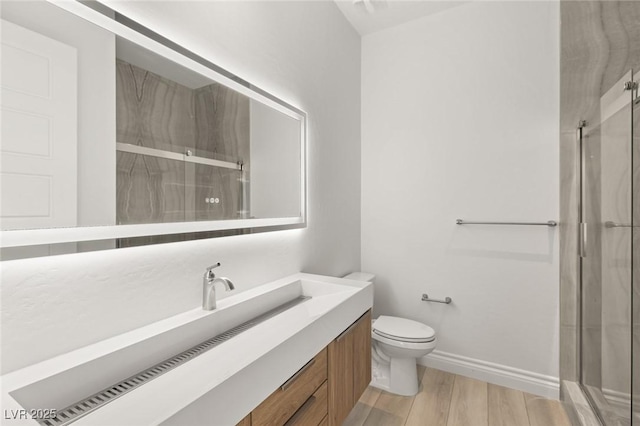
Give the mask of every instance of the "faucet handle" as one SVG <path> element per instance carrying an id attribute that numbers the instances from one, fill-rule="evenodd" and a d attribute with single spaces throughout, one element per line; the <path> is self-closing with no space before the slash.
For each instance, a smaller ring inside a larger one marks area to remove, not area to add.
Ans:
<path id="1" fill-rule="evenodd" d="M 212 270 L 222 265 L 220 264 L 222 263 L 218 262 L 217 263 L 206 268 L 205 277 L 206 278 L 213 279 L 215 276 Z"/>
<path id="2" fill-rule="evenodd" d="M 220 264 L 222 263 L 218 262 L 217 263 L 206 268 L 207 270 L 208 271 L 209 271 L 218 267 L 222 265 Z"/>

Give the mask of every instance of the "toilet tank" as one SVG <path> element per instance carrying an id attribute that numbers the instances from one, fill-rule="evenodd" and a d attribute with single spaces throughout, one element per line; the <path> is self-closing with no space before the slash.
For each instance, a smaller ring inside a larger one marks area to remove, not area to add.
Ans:
<path id="1" fill-rule="evenodd" d="M 343 278 L 348 279 L 359 281 L 369 282 L 373 283 L 375 279 L 375 275 L 370 273 L 364 272 L 353 272 L 349 274 L 343 277 Z"/>

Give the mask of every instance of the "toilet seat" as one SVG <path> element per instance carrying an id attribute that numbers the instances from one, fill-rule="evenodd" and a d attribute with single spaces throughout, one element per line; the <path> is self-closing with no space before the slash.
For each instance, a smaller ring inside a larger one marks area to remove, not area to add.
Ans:
<path id="1" fill-rule="evenodd" d="M 390 335 L 376 330 L 373 330 L 373 334 L 374 333 L 380 337 L 386 338 L 386 339 L 400 342 L 415 343 L 427 343 L 432 341 L 435 340 L 435 336 L 432 337 L 428 339 L 414 339 L 397 336 Z"/>
<path id="2" fill-rule="evenodd" d="M 435 340 L 435 331 L 430 327 L 419 322 L 403 318 L 388 316 L 381 316 L 373 322 L 372 327 L 373 334 L 383 338 L 386 340 L 409 343 L 427 343 Z"/>
<path id="3" fill-rule="evenodd" d="M 420 351 L 427 350 L 431 350 L 436 347 L 437 341 L 435 337 L 431 340 L 427 342 L 414 342 L 391 339 L 378 334 L 379 333 L 372 333 L 372 340 L 378 342 L 386 344 L 393 347 L 406 349 L 411 350 L 416 350 Z"/>

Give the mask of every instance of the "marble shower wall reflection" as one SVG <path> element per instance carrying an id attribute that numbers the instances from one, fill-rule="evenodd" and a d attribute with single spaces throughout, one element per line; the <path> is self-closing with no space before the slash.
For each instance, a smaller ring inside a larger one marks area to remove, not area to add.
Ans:
<path id="1" fill-rule="evenodd" d="M 117 187 L 117 218 L 118 224 L 131 224 L 177 222 L 185 221 L 187 210 L 185 202 L 185 162 L 123 152 L 117 152 Z"/>
<path id="2" fill-rule="evenodd" d="M 116 86 L 117 94 L 116 112 L 117 142 L 181 154 L 191 151 L 195 156 L 248 165 L 250 148 L 249 99 L 219 84 L 210 84 L 203 87 L 191 88 L 121 60 L 117 60 Z M 242 173 L 237 170 L 125 152 L 117 152 L 117 224 L 128 224 L 233 219 L 240 218 L 243 209 L 240 178 Z M 249 176 L 248 167 L 245 167 L 245 177 Z"/>

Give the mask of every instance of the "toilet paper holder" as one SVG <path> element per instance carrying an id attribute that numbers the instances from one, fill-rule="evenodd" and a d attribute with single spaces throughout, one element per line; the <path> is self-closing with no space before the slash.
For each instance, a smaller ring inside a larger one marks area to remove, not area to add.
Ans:
<path id="1" fill-rule="evenodd" d="M 422 294 L 422 301 L 433 302 L 439 303 L 450 304 L 452 301 L 453 300 L 449 297 L 445 297 L 445 299 L 444 300 L 428 298 L 430 297 L 425 293 L 426 294 Z"/>

